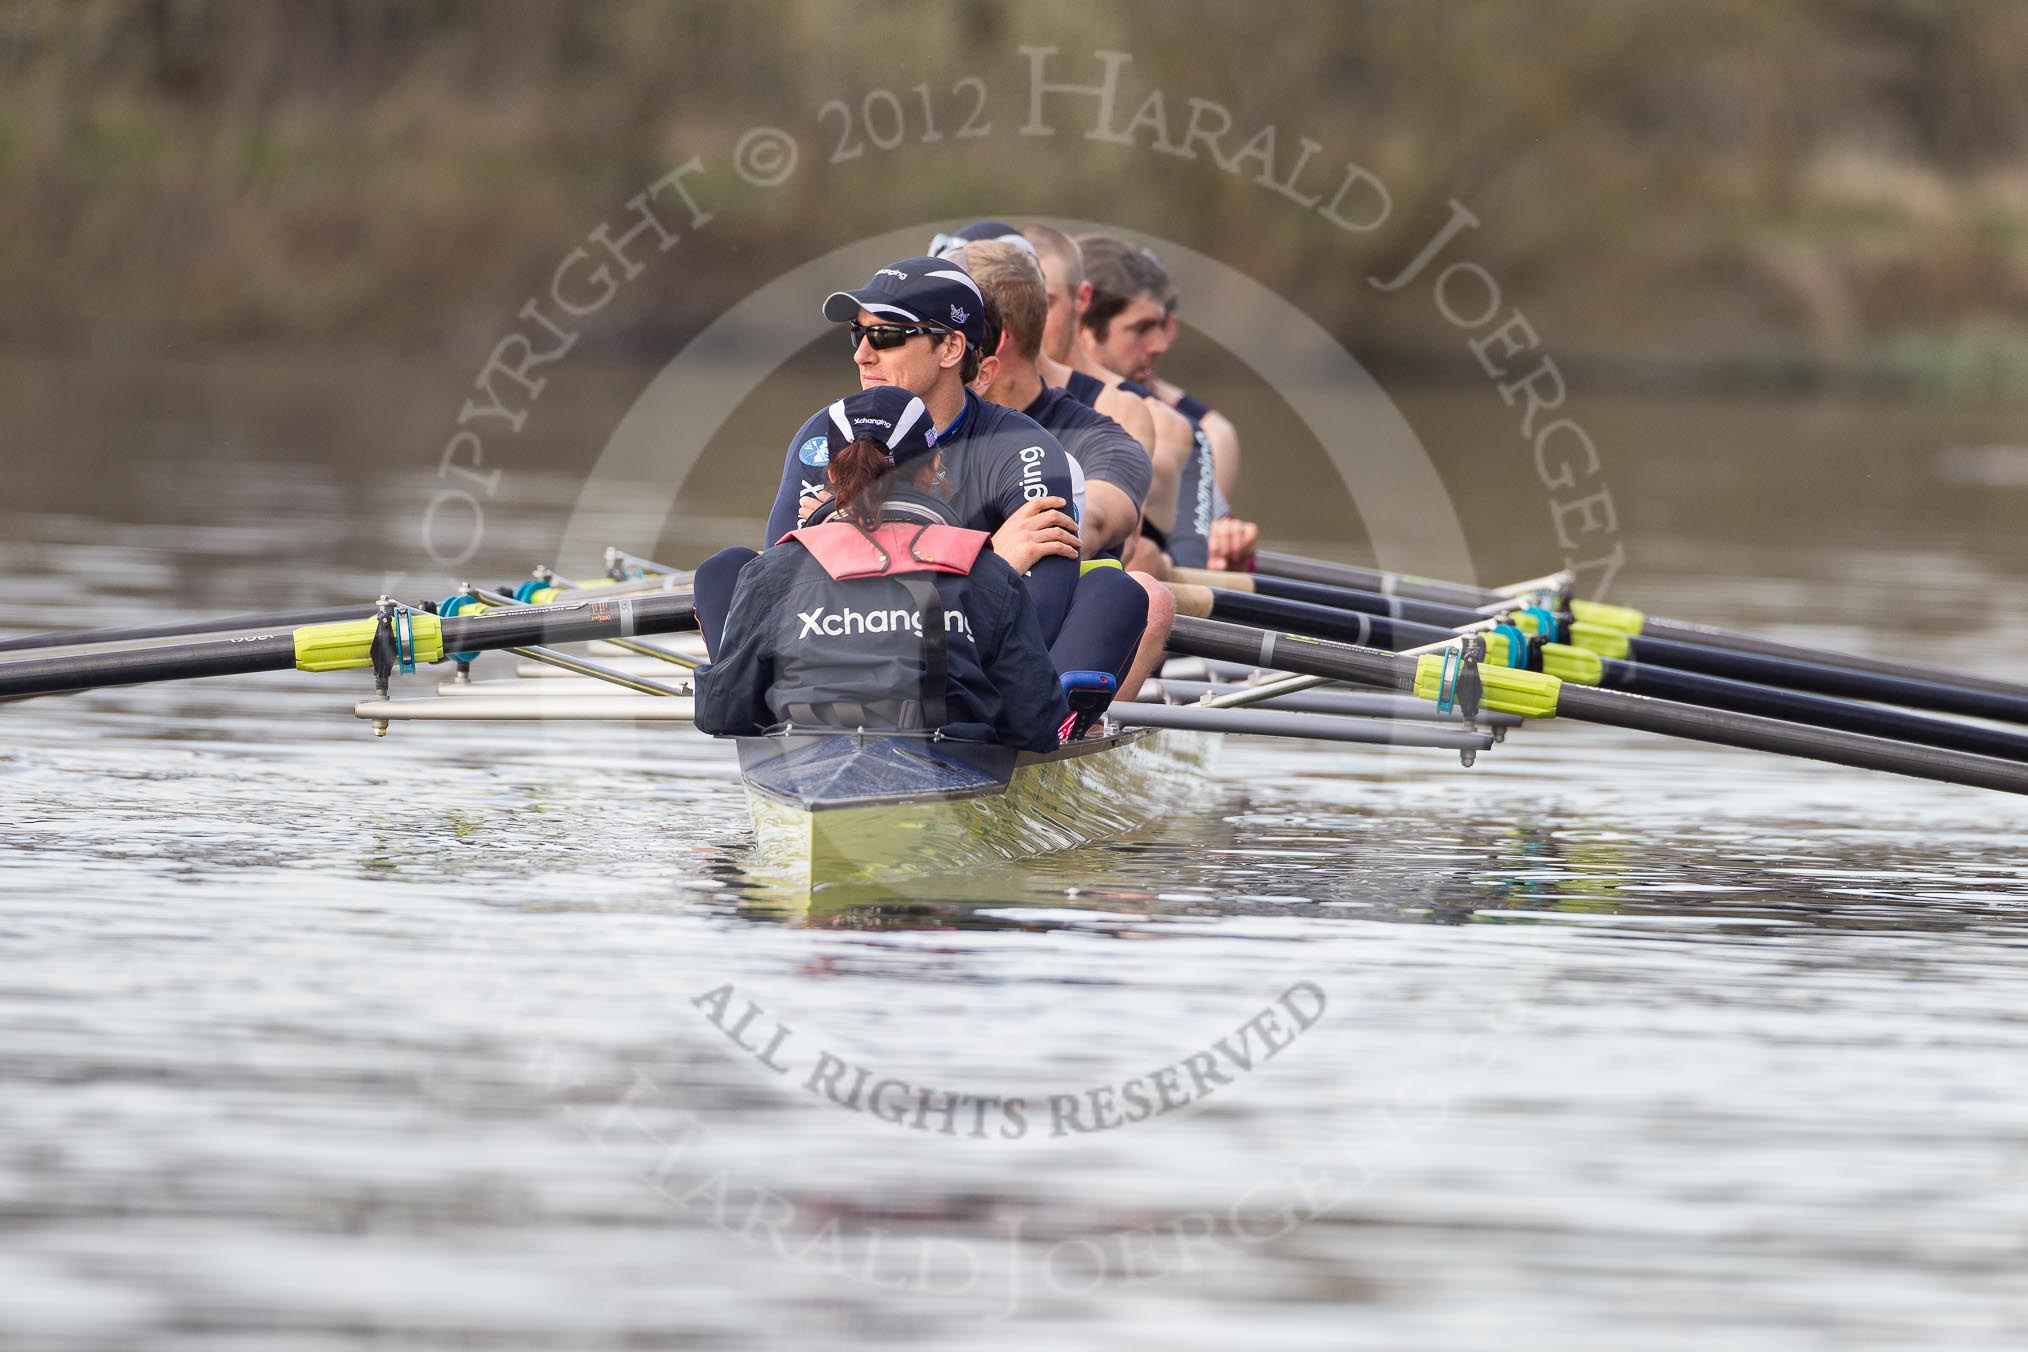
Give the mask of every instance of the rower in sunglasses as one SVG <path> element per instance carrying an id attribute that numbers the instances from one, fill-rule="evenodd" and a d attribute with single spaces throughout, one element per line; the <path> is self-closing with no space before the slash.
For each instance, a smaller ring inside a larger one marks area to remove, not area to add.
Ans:
<path id="1" fill-rule="evenodd" d="M 1059 680 L 1025 587 L 1009 566 L 986 549 L 986 534 L 956 527 L 938 487 L 947 478 L 923 401 L 894 386 L 858 390 L 824 409 L 829 458 L 821 473 L 833 489 L 835 507 L 826 522 L 793 530 L 781 542 L 743 564 L 729 598 L 710 598 L 727 613 L 710 662 L 696 674 L 695 726 L 717 736 L 751 736 L 776 728 L 934 730 L 949 738 L 1048 752 L 1079 727 L 1065 688 L 1092 705 L 1104 695 L 1104 681 Z"/>
<path id="2" fill-rule="evenodd" d="M 882 267 L 859 289 L 831 293 L 822 306 L 825 317 L 846 327 L 861 388 L 897 387 L 921 398 L 936 426 L 936 442 L 947 479 L 944 489 L 960 526 L 989 533 L 993 551 L 1024 577 L 1058 670 L 1109 670 L 1113 664 L 1102 655 L 1132 651 L 1147 620 L 1147 594 L 1115 567 L 1080 573 L 1078 523 L 1083 493 L 1083 471 L 1050 433 L 1022 413 L 981 400 L 966 387 L 978 375 L 986 334 L 985 300 L 975 281 L 955 262 L 919 256 Z M 828 515 L 826 423 L 821 411 L 806 421 L 789 443 L 783 477 L 767 526 L 766 544 L 803 525 L 819 523 Z M 713 627 L 699 602 L 707 636 Z"/>

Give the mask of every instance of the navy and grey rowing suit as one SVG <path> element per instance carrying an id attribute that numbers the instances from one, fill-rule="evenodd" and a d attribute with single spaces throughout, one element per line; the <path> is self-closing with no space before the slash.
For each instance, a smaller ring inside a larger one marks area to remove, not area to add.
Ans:
<path id="1" fill-rule="evenodd" d="M 1062 388 L 1074 399 L 1083 404 L 1094 407 L 1107 388 L 1106 383 L 1095 376 L 1081 370 L 1072 370 Z"/>
<path id="2" fill-rule="evenodd" d="M 1212 446 L 1200 422 L 1208 408 L 1192 400 L 1196 412 L 1177 406 L 1192 426 L 1194 445 L 1180 473 L 1176 519 L 1163 543 L 1166 551 L 1176 566 L 1201 569 L 1207 566 L 1209 557 L 1209 532 L 1213 523 L 1229 510 L 1216 485 Z M 1155 397 L 1154 391 L 1134 381 L 1122 379 L 1120 387 L 1143 397 Z"/>
<path id="3" fill-rule="evenodd" d="M 1054 436 L 1022 413 L 983 401 L 967 390 L 963 409 L 951 426 L 938 430 L 934 441 L 950 477 L 948 492 L 956 523 L 967 529 L 994 532 L 1028 501 L 1041 497 L 1058 497 L 1068 504 L 1064 511 L 1076 520 L 1082 505 L 1083 472 Z M 828 448 L 826 414 L 821 410 L 806 421 L 789 444 L 781 485 L 768 519 L 765 544 L 773 544 L 798 525 L 799 499 L 827 485 Z M 1046 640 L 1054 641 L 1065 623 L 1079 579 L 1078 560 L 1053 555 L 1038 561 L 1025 575 Z"/>
<path id="4" fill-rule="evenodd" d="M 702 732 L 750 736 L 789 722 L 801 727 L 937 727 L 949 736 L 1036 751 L 1056 749 L 1070 713 L 1029 592 L 1015 571 L 990 550 L 985 532 L 955 528 L 946 505 L 913 489 L 897 489 L 873 533 L 839 520 L 797 530 L 740 568 L 713 662 L 698 672 L 695 723 Z"/>

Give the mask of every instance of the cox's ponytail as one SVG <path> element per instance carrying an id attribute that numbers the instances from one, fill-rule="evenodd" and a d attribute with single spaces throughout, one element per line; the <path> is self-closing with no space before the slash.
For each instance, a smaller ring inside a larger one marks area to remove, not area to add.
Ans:
<path id="1" fill-rule="evenodd" d="M 835 517 L 855 523 L 868 530 L 875 528 L 895 485 L 895 472 L 883 447 L 872 439 L 862 438 L 851 443 L 831 457 L 829 466 Z"/>

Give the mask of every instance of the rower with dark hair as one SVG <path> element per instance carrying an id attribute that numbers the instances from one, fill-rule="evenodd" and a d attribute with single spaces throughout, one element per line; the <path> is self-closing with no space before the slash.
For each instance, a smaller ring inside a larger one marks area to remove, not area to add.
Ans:
<path id="1" fill-rule="evenodd" d="M 1153 476 L 1142 506 L 1141 539 L 1130 541 L 1122 556 L 1128 567 L 1164 576 L 1167 564 L 1157 545 L 1144 543 L 1147 539 L 1166 540 L 1165 528 L 1174 522 L 1183 467 L 1197 451 L 1195 428 L 1182 414 L 1095 360 L 1081 339 L 1083 319 L 1093 294 L 1076 240 L 1054 227 L 1031 222 L 1021 232 L 1033 246 L 1044 277 L 1047 308 L 1037 369 L 1046 382 L 1063 388 L 1073 398 L 1114 419 L 1150 452 Z"/>
<path id="2" fill-rule="evenodd" d="M 831 510 L 822 524 L 801 526 L 740 568 L 711 662 L 697 674 L 696 727 L 717 735 L 755 735 L 787 724 L 799 728 L 937 730 L 947 737 L 1037 751 L 1054 750 L 1069 732 L 1073 718 L 1026 587 L 1010 566 L 991 551 L 986 532 L 959 528 L 938 489 L 948 478 L 923 401 L 893 386 L 863 389 L 822 411 Z"/>
<path id="3" fill-rule="evenodd" d="M 1123 374 L 1133 387 L 1162 399 L 1189 420 L 1195 434 L 1196 450 L 1183 467 L 1174 527 L 1164 548 L 1176 564 L 1188 567 L 1248 567 L 1258 528 L 1230 513 L 1227 495 L 1237 474 L 1238 441 L 1229 421 L 1166 382 L 1158 387 L 1154 371 L 1157 359 L 1168 350 L 1175 336 L 1175 290 L 1163 263 L 1149 251 L 1108 235 L 1087 235 L 1079 241 L 1092 296 L 1082 320 L 1081 339 L 1092 359 Z"/>

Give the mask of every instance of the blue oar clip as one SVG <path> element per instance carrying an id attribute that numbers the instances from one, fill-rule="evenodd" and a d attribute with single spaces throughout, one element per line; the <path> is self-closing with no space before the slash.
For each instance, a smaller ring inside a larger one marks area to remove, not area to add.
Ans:
<path id="1" fill-rule="evenodd" d="M 1449 713 L 1453 707 L 1457 680 L 1462 667 L 1463 652 L 1462 645 L 1453 645 L 1445 649 L 1436 703 L 1440 712 Z"/>
<path id="2" fill-rule="evenodd" d="M 1528 636 L 1517 626 L 1508 622 L 1502 622 L 1493 626 L 1491 632 L 1501 636 L 1506 640 L 1507 661 L 1510 667 L 1525 669 L 1530 669 L 1532 652 Z"/>
<path id="3" fill-rule="evenodd" d="M 411 609 L 406 606 L 396 606 L 392 617 L 398 667 L 401 674 L 414 674 L 416 669 L 414 640 Z"/>
<path id="4" fill-rule="evenodd" d="M 512 594 L 515 600 L 524 603 L 532 603 L 532 598 L 536 592 L 550 588 L 553 584 L 545 580 L 537 578 L 531 578 L 515 588 Z"/>
<path id="5" fill-rule="evenodd" d="M 440 604 L 437 612 L 440 617 L 449 618 L 478 607 L 480 603 L 472 596 L 462 593 L 450 597 Z M 480 653 L 473 651 L 449 654 L 453 660 L 459 663 L 469 665 Z"/>
<path id="6" fill-rule="evenodd" d="M 1536 621 L 1537 631 L 1546 641 L 1560 644 L 1567 640 L 1562 625 L 1556 613 L 1539 604 L 1522 608 L 1519 613 L 1530 616 Z"/>

